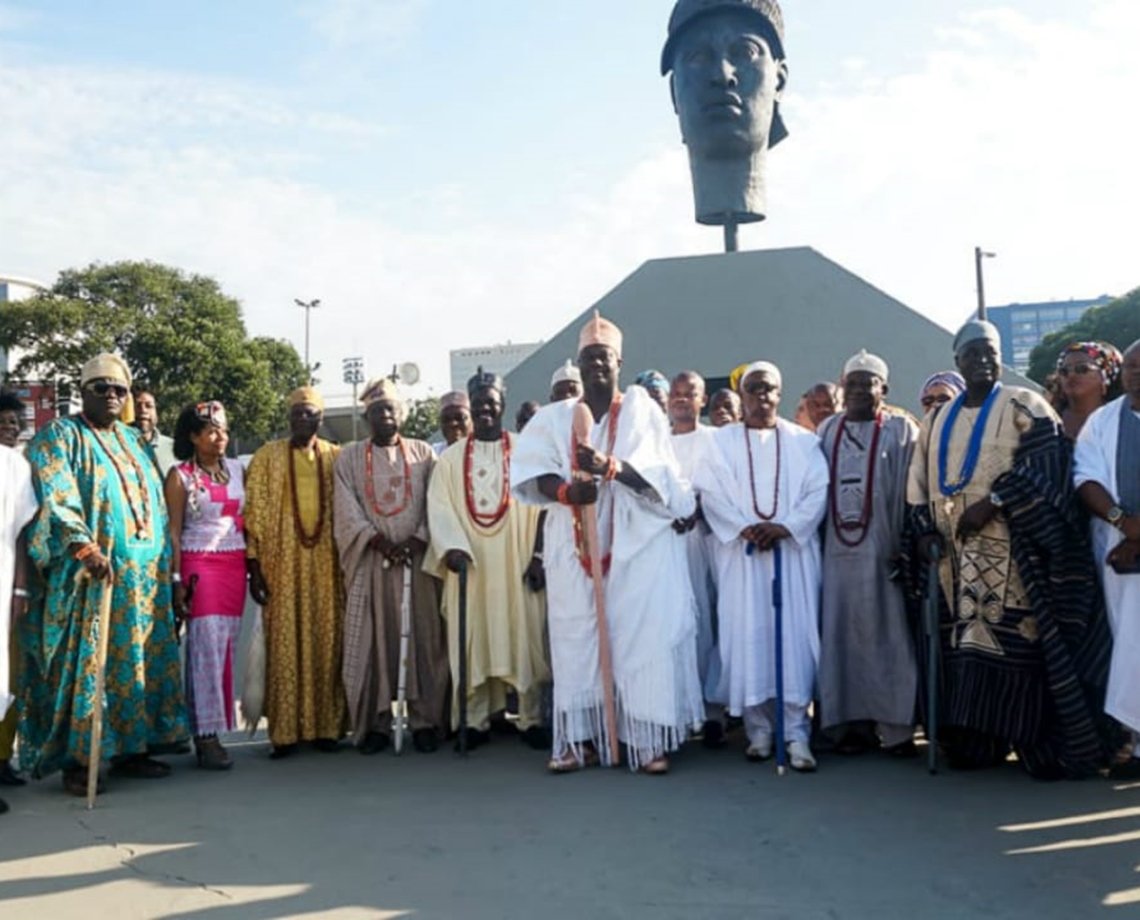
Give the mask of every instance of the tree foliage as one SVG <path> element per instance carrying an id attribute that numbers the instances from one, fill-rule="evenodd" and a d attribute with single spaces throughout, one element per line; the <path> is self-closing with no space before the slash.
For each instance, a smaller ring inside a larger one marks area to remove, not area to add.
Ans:
<path id="1" fill-rule="evenodd" d="M 406 437 L 430 441 L 439 431 L 440 401 L 437 396 L 411 402 L 408 413 L 402 428 L 402 432 Z"/>
<path id="2" fill-rule="evenodd" d="M 1045 337 L 1031 353 L 1028 374 L 1030 378 L 1040 383 L 1055 369 L 1057 356 L 1066 345 L 1080 341 L 1101 341 L 1111 343 L 1123 351 L 1134 342 L 1140 339 L 1140 287 L 1103 306 L 1089 309 L 1075 322 Z"/>
<path id="3" fill-rule="evenodd" d="M 224 294 L 215 280 L 151 262 L 121 262 L 63 271 L 54 285 L 29 299 L 5 305 L 0 312 L 0 347 L 20 349 L 21 357 L 9 376 L 15 379 L 43 379 L 56 382 L 64 396 L 76 388 L 82 364 L 104 350 L 119 353 L 128 363 L 136 382 L 155 391 L 162 429 L 169 431 L 184 404 L 215 398 L 226 404 L 234 436 L 247 441 L 263 440 L 279 428 L 284 415 L 284 400 L 289 391 L 305 382 L 306 376 L 301 360 L 290 343 L 266 338 L 248 338 L 238 301 Z"/>

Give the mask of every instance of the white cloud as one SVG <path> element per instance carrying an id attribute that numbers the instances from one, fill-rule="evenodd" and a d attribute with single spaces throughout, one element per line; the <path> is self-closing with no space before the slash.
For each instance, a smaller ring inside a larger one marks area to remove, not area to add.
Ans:
<path id="1" fill-rule="evenodd" d="M 365 45 L 385 49 L 398 43 L 412 34 L 419 23 L 426 6 L 425 0 L 314 0 L 302 6 L 302 15 L 322 39 L 335 49 Z"/>
<path id="2" fill-rule="evenodd" d="M 251 331 L 302 340 L 303 318 L 292 298 L 323 299 L 313 318 L 313 352 L 332 391 L 339 388 L 341 357 L 363 353 L 371 371 L 414 359 L 438 387 L 447 385 L 447 348 L 547 336 L 648 258 L 718 250 L 719 233 L 693 225 L 685 152 L 672 145 L 633 163 L 612 187 L 541 205 L 549 224 L 520 227 L 468 207 L 468 191 L 442 179 L 418 192 L 426 211 L 439 216 L 432 229 L 410 232 L 383 219 L 383 202 L 361 202 L 296 179 L 295 153 L 282 153 L 275 132 L 296 130 L 374 136 L 384 128 L 328 113 L 305 112 L 245 86 L 159 74 L 113 74 L 0 66 L 1 174 L 6 176 L 0 211 L 6 271 L 49 279 L 60 269 L 98 259 L 152 258 L 213 276 L 244 302 Z M 1080 30 L 998 11 L 963 17 L 914 71 L 887 80 L 852 62 L 850 84 L 786 100 L 792 137 L 772 154 L 770 222 L 741 230 L 744 246 L 811 245 L 949 327 L 973 305 L 972 247 L 980 243 L 1000 254 L 986 265 L 990 300 L 995 302 L 1118 293 L 1139 283 L 1133 225 L 1140 203 L 1134 163 L 1140 137 L 1129 91 L 1140 85 L 1140 64 L 1130 47 L 1140 28 L 1140 7 L 1127 0 L 1105 0 Z M 346 2 L 322 7 L 332 22 L 362 8 Z"/>

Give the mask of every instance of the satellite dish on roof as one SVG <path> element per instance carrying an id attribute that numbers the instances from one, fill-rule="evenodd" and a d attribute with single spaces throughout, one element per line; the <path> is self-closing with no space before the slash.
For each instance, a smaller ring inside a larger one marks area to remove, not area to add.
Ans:
<path id="1" fill-rule="evenodd" d="M 419 382 L 420 378 L 420 371 L 418 367 L 415 363 L 408 362 L 400 365 L 398 369 L 399 380 L 406 385 L 413 386 Z"/>

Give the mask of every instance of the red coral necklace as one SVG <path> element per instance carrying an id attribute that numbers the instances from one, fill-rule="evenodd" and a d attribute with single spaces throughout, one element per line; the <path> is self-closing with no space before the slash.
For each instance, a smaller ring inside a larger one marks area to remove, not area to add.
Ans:
<path id="1" fill-rule="evenodd" d="M 858 521 L 840 522 L 838 510 L 838 462 L 840 446 L 846 429 L 846 417 L 841 417 L 832 450 L 830 461 L 830 481 L 829 492 L 830 514 L 836 538 L 844 545 L 853 548 L 862 544 L 868 535 L 872 514 L 874 479 L 878 449 L 883 422 L 883 412 L 878 412 L 875 417 L 875 424 L 867 464 L 865 496 Z M 858 536 L 850 539 L 844 531 L 858 531 Z"/>
<path id="2" fill-rule="evenodd" d="M 766 514 L 759 509 L 756 490 L 751 441 L 748 426 L 742 426 L 746 443 L 749 472 L 749 482 L 754 512 L 761 521 L 770 521 L 777 515 L 779 504 L 779 494 L 781 463 L 781 448 L 780 429 L 778 423 L 775 427 L 776 459 L 771 513 Z"/>
<path id="3" fill-rule="evenodd" d="M 476 438 L 472 435 L 468 437 L 464 452 L 463 470 L 467 511 L 472 522 L 484 529 L 488 529 L 498 524 L 505 516 L 511 503 L 509 476 L 511 448 L 511 444 L 507 431 L 501 433 L 502 455 L 502 483 L 499 504 L 490 514 L 478 511 L 474 494 L 473 461 Z"/>

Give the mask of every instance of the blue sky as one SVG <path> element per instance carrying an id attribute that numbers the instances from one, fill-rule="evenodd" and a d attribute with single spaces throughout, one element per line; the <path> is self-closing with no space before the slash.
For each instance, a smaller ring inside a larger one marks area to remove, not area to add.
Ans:
<path id="1" fill-rule="evenodd" d="M 146 256 L 215 276 L 244 303 L 252 331 L 300 339 L 302 323 L 291 297 L 321 297 L 326 306 L 314 318 L 314 350 L 327 368 L 363 349 L 370 369 L 416 359 L 436 385 L 445 385 L 448 347 L 547 336 L 649 257 L 716 251 L 716 233 L 693 226 L 684 153 L 657 61 L 672 0 L 481 0 L 343 0 L 158 3 L 0 2 L 0 165 L 13 192 L 0 198 L 0 271 L 51 279 L 61 268 L 96 260 Z M 793 137 L 772 155 L 771 220 L 743 235 L 745 247 L 809 244 L 949 327 L 968 309 L 973 297 L 970 253 L 977 242 L 1000 251 L 986 281 L 994 302 L 1116 293 L 1138 284 L 1133 248 L 1119 241 L 1139 203 L 1127 146 L 1138 149 L 1136 121 L 1124 89 L 1140 81 L 1128 34 L 1140 32 L 1140 4 L 1123 0 L 986 2 L 805 0 L 784 3 L 792 78 L 785 106 Z"/>

